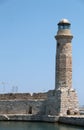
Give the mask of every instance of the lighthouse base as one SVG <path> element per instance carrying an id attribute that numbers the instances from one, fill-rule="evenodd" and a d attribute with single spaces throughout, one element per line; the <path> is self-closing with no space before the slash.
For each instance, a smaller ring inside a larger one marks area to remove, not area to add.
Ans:
<path id="1" fill-rule="evenodd" d="M 58 114 L 59 115 L 78 115 L 79 113 L 79 104 L 78 106 L 79 102 L 78 104 L 78 99 L 76 91 L 73 89 L 61 88 L 55 91 L 55 98 L 57 101 L 58 111 L 59 109 Z"/>

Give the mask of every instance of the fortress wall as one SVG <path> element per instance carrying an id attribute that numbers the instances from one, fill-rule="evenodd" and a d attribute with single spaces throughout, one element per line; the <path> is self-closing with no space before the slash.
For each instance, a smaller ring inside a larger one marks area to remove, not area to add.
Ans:
<path id="1" fill-rule="evenodd" d="M 32 95 L 29 93 L 10 93 L 8 94 L 0 94 L 0 100 L 15 100 L 13 99 L 19 100 L 17 99 L 21 100 L 20 99 L 26 100 L 24 99 L 46 99 L 47 97 L 47 93 L 33 93 Z"/>
<path id="2" fill-rule="evenodd" d="M 58 102 L 57 104 L 58 101 L 56 100 L 54 94 L 53 96 L 54 92 L 53 94 L 54 91 L 53 90 L 46 93 L 35 93 L 32 95 L 28 94 L 30 93 L 26 93 L 20 94 L 22 93 L 14 94 L 0 94 L 0 114 L 35 114 L 39 115 L 37 114 L 42 115 L 54 115 L 58 113 L 57 108 L 58 110 L 58 104 L 57 106 Z"/>
<path id="3" fill-rule="evenodd" d="M 43 114 L 44 114 L 45 110 L 45 101 L 43 100 L 8 100 L 10 101 L 6 100 L 2 100 L 4 101 L 0 101 L 0 114 L 40 114 L 38 115 Z"/>
<path id="4" fill-rule="evenodd" d="M 47 100 L 46 103 L 46 110 L 45 108 L 46 113 L 45 111 L 46 115 L 58 115 L 59 113 L 59 108 L 57 107 L 59 107 L 56 99 L 55 98 L 55 97 L 52 98 Z"/>
<path id="5" fill-rule="evenodd" d="M 49 97 L 48 98 L 46 102 L 46 115 L 51 115 L 56 116 L 54 115 L 59 116 L 60 112 L 61 96 L 59 95 L 61 94 L 59 90 L 54 91 L 56 90 L 48 92 Z"/>

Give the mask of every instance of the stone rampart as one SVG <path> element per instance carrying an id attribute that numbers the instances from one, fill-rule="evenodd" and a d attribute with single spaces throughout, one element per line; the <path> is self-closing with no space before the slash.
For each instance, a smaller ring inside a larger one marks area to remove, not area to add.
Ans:
<path id="1" fill-rule="evenodd" d="M 34 114 L 32 115 L 37 114 L 38 115 L 39 113 L 39 115 L 43 114 L 44 116 L 45 112 L 45 103 L 46 105 L 45 100 L 41 99 L 37 100 L 33 99 L 35 100 L 29 99 L 31 100 L 6 100 L 0 101 L 0 114 Z"/>
<path id="2" fill-rule="evenodd" d="M 31 99 L 46 99 L 47 97 L 47 93 L 33 93 L 31 96 L 31 93 L 11 93 L 7 94 L 0 94 L 0 100 L 16 100 L 14 99 L 19 100 L 23 100 L 28 99 L 26 100 Z"/>

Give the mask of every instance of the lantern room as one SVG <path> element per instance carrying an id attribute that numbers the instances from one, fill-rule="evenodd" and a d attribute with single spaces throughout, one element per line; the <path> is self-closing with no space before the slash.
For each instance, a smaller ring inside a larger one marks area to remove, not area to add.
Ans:
<path id="1" fill-rule="evenodd" d="M 70 29 L 71 24 L 70 23 L 67 19 L 62 19 L 58 24 L 58 30 L 69 29 Z"/>

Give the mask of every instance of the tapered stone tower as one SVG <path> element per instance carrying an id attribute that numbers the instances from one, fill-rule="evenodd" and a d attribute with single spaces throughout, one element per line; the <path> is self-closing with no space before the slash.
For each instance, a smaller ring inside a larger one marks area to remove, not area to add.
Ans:
<path id="1" fill-rule="evenodd" d="M 66 19 L 62 19 L 58 24 L 58 28 L 57 35 L 56 34 L 55 38 L 57 41 L 56 59 L 56 63 L 55 80 L 55 88 L 56 102 L 57 106 L 56 110 L 58 115 L 74 114 L 78 114 L 79 112 L 78 104 L 78 100 L 77 95 L 75 91 L 72 87 L 72 45 L 71 43 L 73 36 L 71 33 L 70 26 L 71 26 L 70 22 Z"/>
<path id="2" fill-rule="evenodd" d="M 69 89 L 71 89 L 72 85 L 72 46 L 71 41 L 73 37 L 70 30 L 70 22 L 68 20 L 65 19 L 61 20 L 58 24 L 58 31 L 56 36 L 55 37 L 57 41 L 56 61 L 56 75 L 55 79 L 56 77 L 55 81 L 56 81 L 55 85 L 55 89 L 57 89 L 61 87 L 62 87 L 66 88 L 65 87 Z"/>

